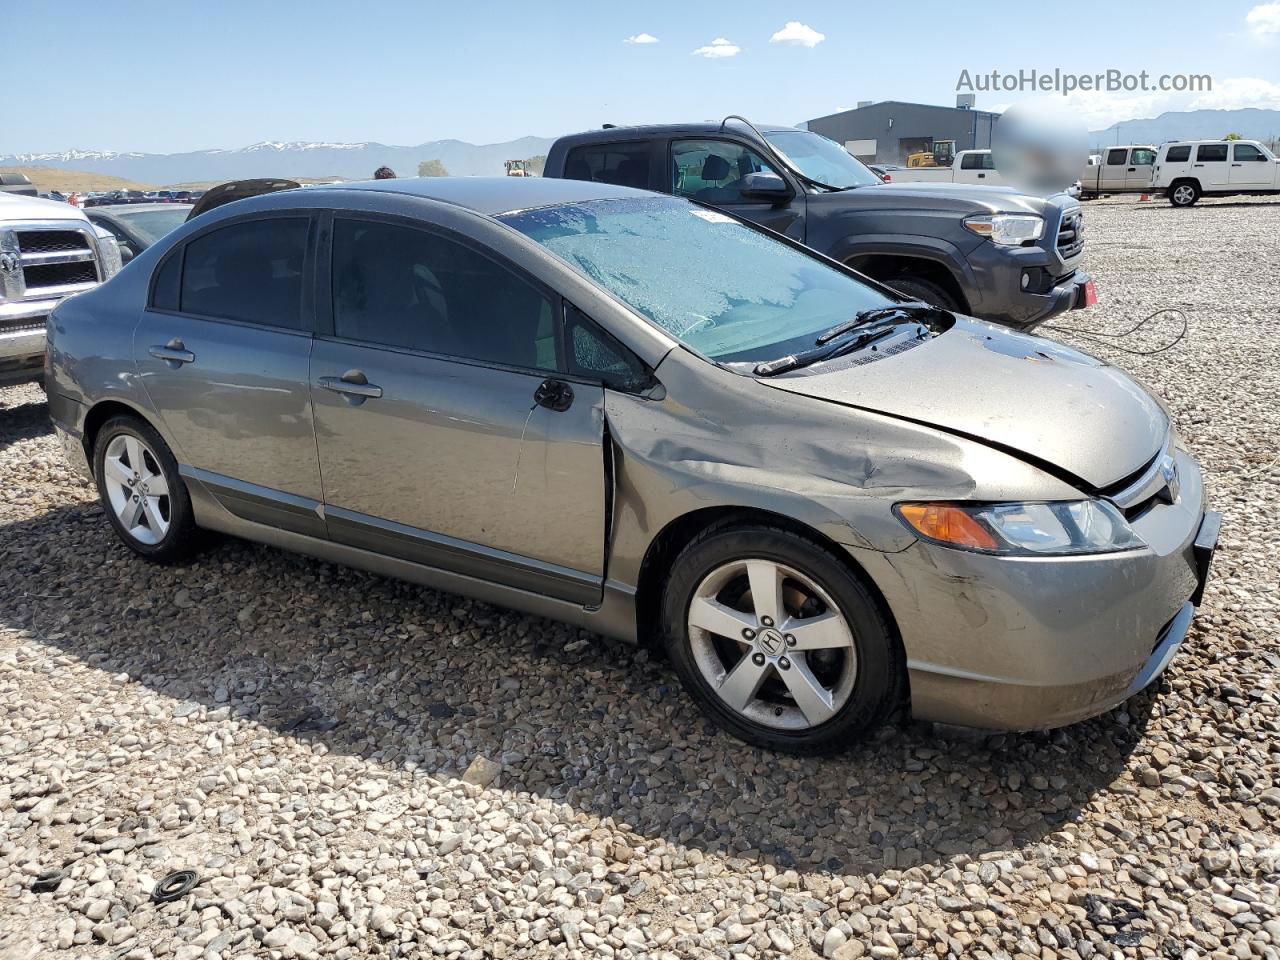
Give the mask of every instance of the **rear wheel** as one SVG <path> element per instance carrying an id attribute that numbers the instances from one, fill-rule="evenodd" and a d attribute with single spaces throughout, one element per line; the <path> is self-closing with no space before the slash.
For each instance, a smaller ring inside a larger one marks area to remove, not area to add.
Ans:
<path id="1" fill-rule="evenodd" d="M 933 281 L 907 275 L 883 281 L 888 285 L 904 295 L 952 312 L 961 312 L 961 306 L 950 293 Z"/>
<path id="2" fill-rule="evenodd" d="M 743 741 L 770 749 L 801 754 L 829 753 L 851 746 L 864 732 L 883 721 L 897 702 L 901 664 L 895 639 L 866 587 L 838 560 L 821 547 L 789 531 L 761 525 L 715 528 L 692 542 L 675 561 L 664 595 L 664 623 L 668 653 L 684 685 L 713 720 Z"/>
<path id="3" fill-rule="evenodd" d="M 97 435 L 94 446 L 94 471 L 102 504 L 116 533 L 125 544 L 144 557 L 159 562 L 172 562 L 188 556 L 198 544 L 198 534 L 188 493 L 178 471 L 176 460 L 158 433 L 142 420 L 129 416 L 117 416 L 106 422 Z"/>
<path id="4" fill-rule="evenodd" d="M 1175 184 L 1169 191 L 1168 196 L 1171 204 L 1176 207 L 1188 207 L 1196 203 L 1202 194 L 1197 183 L 1190 181 L 1185 181 Z"/>

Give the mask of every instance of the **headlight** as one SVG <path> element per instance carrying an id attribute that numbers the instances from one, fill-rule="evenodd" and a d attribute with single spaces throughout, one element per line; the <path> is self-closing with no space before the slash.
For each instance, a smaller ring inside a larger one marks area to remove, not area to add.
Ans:
<path id="1" fill-rule="evenodd" d="M 1097 499 L 1063 502 L 984 504 L 942 503 L 903 503 L 896 506 L 896 513 L 912 531 L 925 540 L 957 548 L 987 553 L 1013 555 L 1065 555 L 1115 552 L 1140 548 L 1146 544 L 1134 533 L 1121 513 L 1109 503 Z"/>
<path id="2" fill-rule="evenodd" d="M 99 252 L 101 276 L 104 281 L 116 274 L 122 268 L 122 259 L 117 241 L 115 237 L 101 228 L 96 228 L 98 252 Z"/>
<path id="3" fill-rule="evenodd" d="M 1003 245 L 1019 245 L 1025 242 L 1039 239 L 1043 233 L 1044 223 L 1041 217 L 1029 215 L 998 214 L 987 216 L 974 216 L 966 218 L 963 222 L 965 227 L 974 233 L 990 239 L 995 243 Z"/>

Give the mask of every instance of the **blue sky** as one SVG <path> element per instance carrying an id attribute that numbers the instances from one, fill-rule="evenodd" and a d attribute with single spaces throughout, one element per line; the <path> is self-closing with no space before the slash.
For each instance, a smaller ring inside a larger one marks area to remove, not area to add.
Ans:
<path id="1" fill-rule="evenodd" d="M 600 124 L 718 118 L 731 111 L 769 122 L 798 122 L 870 99 L 953 103 L 959 72 L 1021 69 L 1211 74 L 1215 85 L 1211 94 L 1095 94 L 1074 96 L 1072 103 L 1090 126 L 1192 106 L 1280 108 L 1280 2 L 1045 4 L 916 0 L 903 4 L 832 2 L 733 4 L 543 0 L 522 3 L 317 0 L 295 3 L 236 0 L 20 0 L 5 5 L 0 51 L 9 106 L 0 113 L 0 154 L 81 148 L 164 152 L 245 145 L 262 140 L 373 141 L 406 145 L 444 138 L 493 143 L 528 134 L 551 136 Z M 1021 96 L 978 94 L 978 107 L 1003 107 Z M 642 33 L 658 42 L 627 43 Z M 1192 29 L 1174 29 L 1182 16 Z"/>

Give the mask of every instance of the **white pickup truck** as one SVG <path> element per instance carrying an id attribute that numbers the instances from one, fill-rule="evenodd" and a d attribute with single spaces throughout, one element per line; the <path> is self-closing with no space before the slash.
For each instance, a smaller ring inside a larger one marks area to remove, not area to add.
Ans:
<path id="1" fill-rule="evenodd" d="M 1158 151 L 1150 185 L 1152 190 L 1165 193 L 1173 206 L 1188 207 L 1197 202 L 1201 196 L 1268 195 L 1280 193 L 1280 161 L 1262 143 L 1252 140 L 1228 141 L 1178 141 L 1162 144 Z"/>
<path id="2" fill-rule="evenodd" d="M 1104 194 L 1133 193 L 1143 193 L 1151 191 L 1151 177 L 1157 149 L 1154 145 L 1120 145 L 1106 148 L 1101 154 L 1091 156 L 1080 178 L 1082 187 L 1081 199 L 1089 199 Z"/>
<path id="3" fill-rule="evenodd" d="M 0 385 L 34 379 L 42 373 L 45 347 L 45 320 L 53 308 L 67 296 L 88 289 L 109 278 L 121 267 L 119 250 L 112 236 L 92 225 L 81 210 L 68 204 L 0 191 Z"/>
<path id="4" fill-rule="evenodd" d="M 915 182 L 973 184 L 1003 186 L 1006 182 L 994 165 L 991 151 L 987 149 L 959 150 L 950 166 L 910 167 L 894 170 L 892 174 L 894 183 Z"/>

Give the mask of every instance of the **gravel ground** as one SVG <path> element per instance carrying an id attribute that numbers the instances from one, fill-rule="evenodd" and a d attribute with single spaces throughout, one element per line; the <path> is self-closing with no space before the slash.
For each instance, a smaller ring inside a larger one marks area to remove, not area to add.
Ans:
<path id="1" fill-rule="evenodd" d="M 1242 198 L 1175 211 L 1162 202 L 1104 201 L 1088 204 L 1088 266 L 1099 281 L 1100 307 L 1059 322 L 1115 332 L 1162 306 L 1186 311 L 1190 335 L 1169 352 L 1144 358 L 1057 333 L 1130 369 L 1166 400 L 1205 467 L 1226 525 L 1213 579 L 1189 642 L 1158 688 L 1101 718 L 1046 735 L 946 735 L 923 724 L 888 730 L 842 759 L 802 760 L 749 749 L 708 727 L 658 658 L 553 623 L 241 542 L 224 541 L 183 569 L 149 567 L 117 543 L 90 492 L 60 461 L 38 388 L 0 390 L 0 819 L 0 958 L 60 957 L 713 957 L 1280 957 L 1280 713 L 1277 708 L 1278 530 L 1280 202 Z M 183 867 L 199 871 L 200 886 L 174 903 L 150 902 L 154 881 Z M 1167 342 L 1178 325 L 1164 317 L 1122 343 L 1130 349 Z M 66 870 L 52 892 L 32 892 L 38 874 Z"/>

